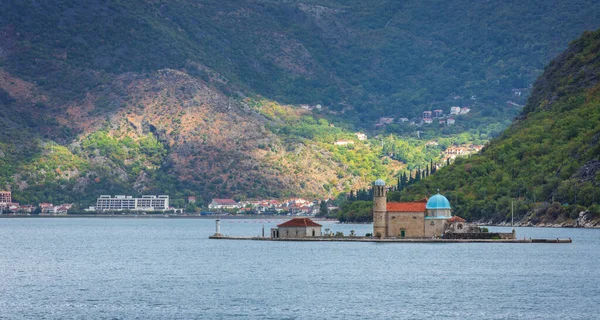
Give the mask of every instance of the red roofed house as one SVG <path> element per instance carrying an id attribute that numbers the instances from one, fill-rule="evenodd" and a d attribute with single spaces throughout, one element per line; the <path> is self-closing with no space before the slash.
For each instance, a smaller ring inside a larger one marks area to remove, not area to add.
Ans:
<path id="1" fill-rule="evenodd" d="M 379 179 L 374 183 L 373 190 L 373 233 L 376 237 L 387 238 L 393 237 L 402 238 L 429 238 L 442 236 L 447 226 L 447 220 L 451 218 L 451 210 L 449 202 L 445 197 L 440 194 L 436 194 L 429 199 L 425 198 L 421 200 L 413 202 L 387 202 L 385 182 Z"/>
<path id="2" fill-rule="evenodd" d="M 322 236 L 321 228 L 323 227 L 320 224 L 316 223 L 309 218 L 293 218 L 293 219 L 278 225 L 277 228 L 271 228 L 271 238 L 292 238 L 313 237 L 317 237 Z"/>

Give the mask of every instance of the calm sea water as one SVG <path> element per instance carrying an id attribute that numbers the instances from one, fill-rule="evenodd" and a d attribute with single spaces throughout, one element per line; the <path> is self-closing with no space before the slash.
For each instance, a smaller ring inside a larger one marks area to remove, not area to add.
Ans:
<path id="1" fill-rule="evenodd" d="M 154 219 L 74 219 L 0 219 L 0 319 L 213 319 L 236 318 L 263 319 L 598 319 L 600 315 L 600 230 L 516 228 L 518 237 L 573 238 L 573 244 L 500 244 L 312 243 L 208 240 L 208 236 L 214 233 L 214 220 Z M 222 220 L 222 233 L 230 235 L 259 235 L 264 223 L 267 235 L 270 227 L 281 221 L 240 220 Z M 346 225 L 325 223 L 325 227 L 347 233 L 352 229 L 361 235 L 371 231 L 372 225 Z"/>

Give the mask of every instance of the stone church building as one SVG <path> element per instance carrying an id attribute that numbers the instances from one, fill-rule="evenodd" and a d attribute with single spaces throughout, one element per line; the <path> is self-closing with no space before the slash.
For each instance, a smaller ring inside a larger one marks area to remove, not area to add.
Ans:
<path id="1" fill-rule="evenodd" d="M 429 238 L 442 236 L 448 225 L 448 221 L 452 218 L 450 204 L 446 197 L 438 193 L 430 198 L 426 198 L 415 202 L 387 202 L 387 192 L 384 180 L 378 179 L 373 186 L 373 235 L 377 237 L 387 238 L 391 237 L 398 238 Z"/>

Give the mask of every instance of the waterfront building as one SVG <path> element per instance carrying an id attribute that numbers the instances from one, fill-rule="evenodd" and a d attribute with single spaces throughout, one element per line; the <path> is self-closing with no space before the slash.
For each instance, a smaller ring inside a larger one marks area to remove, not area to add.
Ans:
<path id="1" fill-rule="evenodd" d="M 376 237 L 389 238 L 387 237 L 408 238 L 425 238 L 438 237 L 442 235 L 446 229 L 448 220 L 452 218 L 450 204 L 446 197 L 438 193 L 429 199 L 425 198 L 419 201 L 413 202 L 387 202 L 386 194 L 387 190 L 384 181 L 380 179 L 374 182 L 373 191 L 373 233 Z"/>
<path id="2" fill-rule="evenodd" d="M 232 199 L 213 199 L 211 203 L 209 205 L 209 209 L 237 209 L 241 207 L 239 203 Z"/>
<path id="3" fill-rule="evenodd" d="M 278 225 L 277 228 L 271 228 L 271 238 L 292 238 L 313 237 L 317 237 L 322 236 L 322 225 L 319 224 L 313 221 L 309 218 L 295 218 L 288 221 Z"/>
<path id="4" fill-rule="evenodd" d="M 169 207 L 169 195 L 142 195 L 141 198 L 135 198 L 131 196 L 121 195 L 115 195 L 115 197 L 111 197 L 110 195 L 102 195 L 97 199 L 96 208 L 95 206 L 96 211 L 122 211 L 126 210 L 137 211 L 166 211 Z"/>
<path id="5" fill-rule="evenodd" d="M 12 203 L 11 191 L 0 191 L 0 204 L 5 204 Z"/>

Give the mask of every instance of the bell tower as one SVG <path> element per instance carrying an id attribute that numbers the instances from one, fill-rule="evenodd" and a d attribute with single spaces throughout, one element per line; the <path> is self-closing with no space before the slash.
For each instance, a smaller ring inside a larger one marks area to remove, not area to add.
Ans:
<path id="1" fill-rule="evenodd" d="M 387 238 L 387 220 L 386 222 L 387 203 L 385 183 L 383 180 L 379 179 L 374 182 L 373 188 L 373 236 L 380 234 L 382 238 Z"/>

